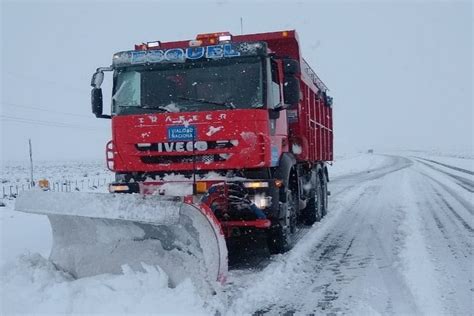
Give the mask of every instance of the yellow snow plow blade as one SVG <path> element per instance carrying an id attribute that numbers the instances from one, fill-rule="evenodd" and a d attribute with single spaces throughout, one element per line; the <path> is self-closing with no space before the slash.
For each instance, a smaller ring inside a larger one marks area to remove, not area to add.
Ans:
<path id="1" fill-rule="evenodd" d="M 221 228 L 217 220 L 207 206 L 200 204 L 187 204 L 182 197 L 141 195 L 134 194 L 80 193 L 48 192 L 32 190 L 23 192 L 18 197 L 14 209 L 23 212 L 47 215 L 52 226 L 53 242 L 50 259 L 59 268 L 78 278 L 107 273 L 122 273 L 122 265 L 129 265 L 132 269 L 143 270 L 142 263 L 150 265 L 159 265 L 168 275 L 172 287 L 189 277 L 198 288 L 212 288 L 215 281 L 224 282 L 227 272 L 227 250 Z"/>

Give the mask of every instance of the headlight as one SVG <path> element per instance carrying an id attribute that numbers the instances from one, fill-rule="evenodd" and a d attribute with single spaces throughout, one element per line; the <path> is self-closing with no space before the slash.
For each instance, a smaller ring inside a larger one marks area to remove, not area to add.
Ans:
<path id="1" fill-rule="evenodd" d="M 259 188 L 268 188 L 269 186 L 268 182 L 244 182 L 243 184 L 245 188 L 250 188 L 254 189 Z"/>
<path id="2" fill-rule="evenodd" d="M 271 204 L 271 197 L 267 196 L 266 196 L 263 194 L 257 194 L 259 195 L 255 195 L 251 200 L 258 208 L 263 209 L 264 209 L 270 206 Z"/>
<path id="3" fill-rule="evenodd" d="M 118 192 L 122 192 L 129 191 L 130 189 L 128 185 L 116 185 L 113 184 L 109 185 L 109 190 L 111 193 Z"/>

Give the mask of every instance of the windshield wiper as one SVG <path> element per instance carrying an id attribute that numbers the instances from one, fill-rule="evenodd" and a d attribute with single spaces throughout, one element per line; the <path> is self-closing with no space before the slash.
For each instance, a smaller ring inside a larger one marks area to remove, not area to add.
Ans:
<path id="1" fill-rule="evenodd" d="M 141 108 L 148 109 L 158 109 L 166 112 L 173 113 L 170 109 L 164 106 L 158 106 L 146 105 L 142 105 Z"/>
<path id="2" fill-rule="evenodd" d="M 217 105 L 224 106 L 231 109 L 235 109 L 236 107 L 231 103 L 227 102 L 223 102 L 208 100 L 205 99 L 191 98 L 180 96 L 178 96 L 178 99 L 190 101 L 195 101 L 203 103 Z"/>

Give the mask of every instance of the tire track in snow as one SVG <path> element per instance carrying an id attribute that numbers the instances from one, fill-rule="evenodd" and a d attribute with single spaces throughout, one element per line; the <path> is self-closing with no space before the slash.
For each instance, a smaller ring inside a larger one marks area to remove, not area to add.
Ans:
<path id="1" fill-rule="evenodd" d="M 334 281 L 323 285 L 325 297 L 318 303 L 318 307 L 322 308 L 330 314 L 342 312 L 352 314 L 351 303 L 343 303 L 343 307 L 333 307 L 333 302 L 339 298 L 339 293 L 344 292 L 344 287 L 360 279 L 362 275 L 373 273 L 375 278 L 382 281 L 387 294 L 385 306 L 380 306 L 378 312 L 387 313 L 414 313 L 418 312 L 415 300 L 406 285 L 401 280 L 403 279 L 399 272 L 393 265 L 396 260 L 393 249 L 387 252 L 384 240 L 386 236 L 381 237 L 378 229 L 374 226 L 380 224 L 368 224 L 372 220 L 385 220 L 379 211 L 378 205 L 373 201 L 377 201 L 382 190 L 391 190 L 380 184 L 367 191 L 367 202 L 359 204 L 354 216 L 346 219 L 342 227 L 337 227 L 337 231 L 342 232 L 334 238 L 338 247 L 330 247 L 332 258 L 323 252 L 321 259 L 327 258 L 331 261 L 325 269 L 332 272 Z M 399 166 L 392 167 L 392 172 L 385 173 L 383 176 L 395 173 L 412 165 L 409 161 L 403 158 L 395 161 Z M 380 204 L 384 205 L 382 196 Z M 374 179 L 381 179 L 380 175 Z M 343 245 L 347 245 L 344 250 Z M 365 246 L 368 248 L 360 248 Z"/>
<path id="2" fill-rule="evenodd" d="M 447 201 L 446 197 L 446 193 L 450 195 L 457 202 L 470 214 L 472 215 L 472 210 L 468 203 L 463 199 L 457 195 L 451 190 L 440 182 L 432 177 L 422 172 L 419 173 L 430 181 L 430 186 L 434 194 L 438 199 L 438 205 L 441 209 L 445 210 L 449 210 L 450 212 L 469 233 L 474 233 L 474 229 L 459 213 L 452 204 Z M 444 195 L 435 187 L 435 183 L 437 185 L 445 191 Z M 451 218 L 448 213 L 448 218 L 451 219 Z"/>
<path id="3" fill-rule="evenodd" d="M 263 270 L 271 261 L 268 257 L 270 252 L 260 249 L 266 247 L 264 237 L 260 236 L 255 238 L 251 237 L 236 244 L 232 243 L 232 248 L 229 257 L 231 270 L 243 270 L 247 269 L 254 270 Z M 360 183 L 378 179 L 386 175 L 407 167 L 413 164 L 411 160 L 402 157 L 385 155 L 380 155 L 387 159 L 386 163 L 378 168 L 367 171 L 340 176 L 331 180 L 329 185 L 338 184 L 342 184 L 335 190 L 331 192 L 332 196 L 337 196 L 343 192 L 347 192 L 356 188 L 362 184 Z M 310 227 L 299 225 L 294 237 L 293 243 L 296 244 L 310 231 Z M 333 203 L 331 196 L 330 203 Z M 329 205 L 330 209 L 333 206 Z M 248 259 L 250 256 L 251 260 Z"/>
<path id="4" fill-rule="evenodd" d="M 314 253 L 319 253 L 323 252 L 327 254 L 331 253 L 331 228 L 338 223 L 341 216 L 353 209 L 364 195 L 364 186 L 345 191 L 346 195 L 341 199 L 336 196 L 332 196 L 330 213 L 319 223 L 315 224 L 306 235 L 306 238 L 296 245 L 294 249 L 283 255 L 272 256 L 273 262 L 263 270 L 246 276 L 248 284 L 237 283 L 230 291 L 233 303 L 230 314 L 238 315 L 252 313 L 259 315 L 269 313 L 274 314 L 278 312 L 280 314 L 296 312 L 301 312 L 300 306 L 292 301 L 288 301 L 285 289 L 291 289 L 295 287 L 294 291 L 299 291 L 308 288 L 315 282 L 319 272 L 324 269 L 324 265 L 316 260 Z M 336 209 L 338 205 L 344 207 Z M 255 279 L 260 281 L 254 284 Z M 309 257 L 311 252 L 314 257 Z M 269 289 L 273 292 L 268 293 Z"/>
<path id="5" fill-rule="evenodd" d="M 414 156 L 414 158 L 423 160 L 437 164 L 454 170 L 469 174 L 470 175 L 474 175 L 474 172 L 469 170 L 468 170 L 458 167 L 442 163 L 437 161 L 424 158 L 420 157 Z"/>
<path id="6" fill-rule="evenodd" d="M 435 183 L 445 191 L 453 198 L 458 202 L 472 215 L 474 215 L 474 213 L 473 206 L 471 202 L 467 201 L 453 190 L 438 180 L 429 175 L 425 173 L 420 171 L 420 173 L 424 176 L 428 178 L 433 182 Z"/>
<path id="7" fill-rule="evenodd" d="M 318 281 L 318 277 L 323 270 L 333 271 L 338 268 L 338 265 L 330 267 L 330 263 L 334 261 L 338 250 L 342 249 L 341 244 L 344 236 L 340 234 L 334 237 L 331 232 L 323 237 L 320 242 L 308 253 L 304 262 L 303 275 L 297 275 L 297 279 L 291 280 L 300 285 L 297 290 L 303 290 L 304 292 L 311 291 L 311 293 L 321 293 L 321 297 L 316 301 L 316 307 L 321 311 L 326 311 L 332 309 L 332 302 L 338 298 L 337 291 L 331 289 L 331 282 L 320 285 L 312 288 L 313 284 Z M 301 302 L 294 303 L 292 298 L 290 301 L 283 300 L 284 302 L 276 304 L 272 304 L 256 311 L 254 315 L 263 315 L 271 311 L 272 314 L 276 313 L 286 315 L 291 315 L 296 312 L 301 312 L 303 307 Z M 348 211 L 353 210 L 360 199 L 358 199 Z M 299 298 L 305 295 L 303 293 L 298 293 Z M 362 198 L 364 194 L 359 197 Z"/>
<path id="8" fill-rule="evenodd" d="M 452 205 L 448 203 L 446 199 L 439 193 L 439 191 L 434 188 L 433 188 L 435 193 L 442 202 L 447 209 L 457 218 L 464 228 L 470 232 L 470 233 L 474 233 L 474 229 L 465 221 L 453 207 Z"/>
<path id="9" fill-rule="evenodd" d="M 468 249 L 469 255 L 472 255 L 470 242 L 466 242 L 462 236 L 461 238 L 461 242 L 465 247 L 460 247 L 457 245 L 453 245 L 454 241 L 453 238 L 445 224 L 446 221 L 450 222 L 457 229 L 458 226 L 455 220 L 449 214 L 444 208 L 442 204 L 435 198 L 423 202 L 425 203 L 420 204 L 424 209 L 428 210 L 431 216 L 435 223 L 435 225 L 441 234 L 446 243 L 447 246 L 453 257 L 457 258 L 460 256 L 466 257 L 467 259 L 468 255 L 463 253 L 461 255 L 462 249 Z M 431 185 L 432 192 L 425 190 L 426 193 L 431 196 L 435 194 L 433 185 Z M 438 215 L 437 211 L 442 211 L 444 214 L 444 220 L 441 220 L 440 216 Z"/>
<path id="10" fill-rule="evenodd" d="M 431 206 L 431 201 L 435 203 L 434 207 L 429 207 L 434 219 L 438 226 L 452 253 L 455 257 L 460 256 L 467 258 L 472 257 L 472 244 L 471 240 L 474 230 L 460 215 L 452 204 L 450 204 L 440 191 L 436 187 L 437 182 L 431 182 L 432 178 L 427 177 L 430 182 L 430 186 L 431 192 L 427 192 L 431 196 L 435 195 L 436 197 L 429 201 Z M 454 226 L 451 233 L 435 211 L 436 210 L 440 210 L 444 213 L 445 221 L 448 221 Z M 462 246 L 457 245 L 453 237 L 453 234 L 457 236 Z M 468 235 L 463 234 L 462 226 L 465 230 Z M 448 194 L 451 193 L 444 191 Z M 466 250 L 467 254 L 463 251 Z"/>
<path id="11" fill-rule="evenodd" d="M 385 176 L 413 165 L 411 160 L 403 157 L 387 155 L 380 155 L 387 159 L 386 163 L 378 168 L 367 171 L 340 176 L 331 180 L 329 185 L 340 184 L 335 190 L 331 192 L 332 196 L 337 196 L 344 192 L 347 192 L 360 186 L 362 182 L 366 182 L 379 179 Z M 248 241 L 244 241 L 232 249 L 229 255 L 230 265 L 230 270 L 263 270 L 267 265 L 271 263 L 271 259 L 268 251 L 261 249 L 266 246 L 264 237 L 260 236 L 254 240 Z M 311 229 L 310 227 L 299 225 L 294 237 L 293 244 L 297 244 Z M 330 203 L 333 203 L 332 199 L 330 197 Z M 333 206 L 329 204 L 329 209 Z"/>
<path id="12" fill-rule="evenodd" d="M 455 180 L 456 183 L 463 188 L 472 193 L 474 193 L 474 182 L 470 180 L 463 177 L 454 175 L 441 169 L 423 161 L 418 160 L 416 161 L 430 168 L 450 177 Z"/>
<path id="13" fill-rule="evenodd" d="M 366 249 L 360 254 L 361 247 L 371 239 L 371 235 L 367 233 L 365 214 L 378 212 L 371 207 L 371 202 L 378 194 L 382 186 L 378 183 L 372 181 L 413 165 L 408 159 L 395 157 L 393 166 L 382 168 L 376 172 L 364 173 L 357 176 L 351 175 L 346 177 L 346 181 L 341 177 L 331 182 L 342 186 L 335 190 L 333 196 L 337 199 L 342 199 L 347 190 L 363 183 L 370 183 L 369 187 L 349 206 L 340 211 L 339 221 L 306 255 L 302 265 L 304 274 L 296 274 L 292 282 L 298 284 L 297 289 L 289 288 L 291 292 L 295 291 L 289 300 L 285 298 L 281 299 L 279 303 L 271 303 L 263 306 L 254 313 L 261 316 L 266 313 L 291 314 L 295 312 L 302 313 L 350 313 L 353 307 L 340 297 L 340 293 L 344 291 L 344 287 L 349 284 L 361 275 L 371 266 L 376 266 L 374 260 L 384 256 L 383 251 L 378 250 L 373 252 Z M 394 276 L 396 271 L 388 265 L 379 269 L 380 278 L 384 279 L 390 295 L 394 297 L 395 305 L 404 301 L 409 307 L 409 311 L 418 311 L 405 285 L 401 284 L 398 280 L 402 276 Z M 387 306 L 381 308 L 386 311 L 393 307 L 393 302 L 387 302 Z M 337 202 L 331 204 L 330 211 L 334 204 L 337 209 Z M 352 249 L 356 243 L 358 249 Z M 285 287 L 284 283 L 279 287 Z"/>
<path id="14" fill-rule="evenodd" d="M 410 180 L 413 185 L 413 191 L 417 192 L 412 202 L 415 203 L 418 215 L 419 231 L 413 234 L 423 238 L 428 256 L 422 256 L 425 263 L 433 266 L 432 277 L 438 281 L 438 299 L 442 304 L 443 310 L 439 310 L 438 313 L 453 314 L 470 314 L 472 307 L 468 302 L 472 301 L 472 294 L 474 290 L 472 284 L 472 232 L 464 226 L 457 216 L 452 213 L 453 209 L 459 215 L 459 207 L 464 208 L 463 204 L 455 205 L 446 198 L 453 197 L 450 192 L 444 190 L 444 186 L 423 172 L 416 170 L 418 176 L 413 176 Z M 431 289 L 424 288 L 422 284 L 415 284 L 415 288 L 424 292 Z M 421 259 L 419 263 L 412 263 L 411 271 L 414 269 L 413 264 L 424 264 Z M 454 199 L 454 204 L 460 202 Z"/>

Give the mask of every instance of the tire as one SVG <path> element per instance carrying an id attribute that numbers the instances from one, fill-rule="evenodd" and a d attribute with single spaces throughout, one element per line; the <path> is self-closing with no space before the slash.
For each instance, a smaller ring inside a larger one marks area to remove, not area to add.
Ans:
<path id="1" fill-rule="evenodd" d="M 293 239 L 293 235 L 296 230 L 296 211 L 294 199 L 292 194 L 290 190 L 287 190 L 287 202 L 281 206 L 286 208 L 285 214 L 286 214 L 285 218 L 281 219 L 270 228 L 267 232 L 267 244 L 270 254 L 278 254 L 283 253 L 291 249 Z"/>
<path id="2" fill-rule="evenodd" d="M 323 174 L 321 178 L 321 198 L 322 196 L 321 202 L 322 200 L 321 207 L 321 213 L 323 217 L 326 215 L 327 215 L 328 209 L 328 192 L 327 179 L 325 175 Z"/>
<path id="3" fill-rule="evenodd" d="M 319 180 L 320 178 L 318 175 L 317 180 L 316 187 L 314 190 L 314 197 L 310 198 L 305 209 L 303 211 L 304 220 L 305 224 L 311 226 L 316 222 L 320 221 L 323 215 L 322 210 L 322 193 L 321 184 Z"/>

